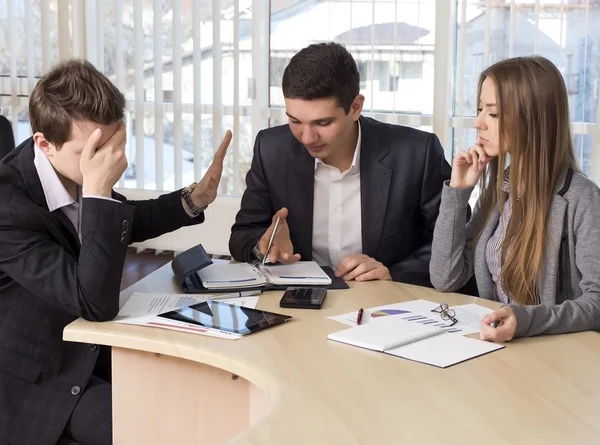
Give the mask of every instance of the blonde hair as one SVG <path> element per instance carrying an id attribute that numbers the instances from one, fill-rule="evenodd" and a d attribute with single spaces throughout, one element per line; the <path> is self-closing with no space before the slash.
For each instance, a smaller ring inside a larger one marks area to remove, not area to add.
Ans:
<path id="1" fill-rule="evenodd" d="M 500 284 L 512 302 L 523 304 L 540 304 L 538 284 L 545 261 L 546 237 L 550 207 L 559 176 L 566 167 L 578 170 L 571 137 L 568 99 L 565 84 L 561 74 L 553 63 L 542 57 L 519 57 L 501 61 L 484 70 L 480 76 L 478 88 L 478 102 L 484 80 L 489 78 L 496 86 L 496 101 L 499 117 L 499 156 L 492 161 L 482 176 L 480 205 L 482 217 L 478 232 L 478 238 L 497 205 L 503 213 L 504 205 L 503 174 L 507 161 L 506 150 L 510 149 L 509 197 L 512 209 L 511 215 L 501 247 L 501 265 Z"/>

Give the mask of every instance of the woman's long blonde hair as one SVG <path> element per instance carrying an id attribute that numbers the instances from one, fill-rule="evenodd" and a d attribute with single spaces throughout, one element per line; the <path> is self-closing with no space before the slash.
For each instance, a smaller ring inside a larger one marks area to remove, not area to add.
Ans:
<path id="1" fill-rule="evenodd" d="M 513 302 L 521 304 L 540 304 L 538 283 L 545 261 L 546 238 L 549 211 L 559 176 L 566 167 L 578 170 L 571 138 L 568 99 L 565 84 L 561 74 L 553 63 L 543 57 L 520 57 L 501 61 L 489 67 L 480 76 L 478 88 L 478 102 L 484 80 L 488 77 L 496 85 L 499 126 L 499 156 L 491 162 L 481 180 L 481 221 L 478 231 L 478 238 L 497 205 L 502 213 L 504 206 L 503 173 L 507 163 L 506 148 L 510 150 L 509 196 L 512 208 L 511 216 L 501 248 L 501 268 L 500 281 L 503 289 Z"/>

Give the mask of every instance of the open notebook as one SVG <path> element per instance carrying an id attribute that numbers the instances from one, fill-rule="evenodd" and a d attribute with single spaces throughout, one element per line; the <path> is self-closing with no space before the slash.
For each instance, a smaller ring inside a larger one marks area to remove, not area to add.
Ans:
<path id="1" fill-rule="evenodd" d="M 451 334 L 439 328 L 406 321 L 396 316 L 379 317 L 366 324 L 357 326 L 330 334 L 328 339 L 360 347 L 393 355 L 411 360 L 444 368 L 505 347 L 501 345 Z"/>
<path id="2" fill-rule="evenodd" d="M 262 265 L 258 262 L 250 263 L 214 263 L 202 269 L 197 272 L 199 278 L 206 289 L 248 288 L 261 288 L 268 284 L 277 286 L 296 285 L 304 286 L 327 285 L 332 283 L 331 279 L 315 261 L 301 261 L 294 264 L 286 265 Z"/>

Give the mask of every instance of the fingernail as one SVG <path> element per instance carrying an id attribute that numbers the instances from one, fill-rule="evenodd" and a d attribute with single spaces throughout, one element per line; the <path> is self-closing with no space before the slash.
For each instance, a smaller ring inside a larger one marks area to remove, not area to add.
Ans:
<path id="1" fill-rule="evenodd" d="M 97 136 L 100 135 L 101 131 L 100 129 L 95 129 L 93 133 L 93 136 Z"/>

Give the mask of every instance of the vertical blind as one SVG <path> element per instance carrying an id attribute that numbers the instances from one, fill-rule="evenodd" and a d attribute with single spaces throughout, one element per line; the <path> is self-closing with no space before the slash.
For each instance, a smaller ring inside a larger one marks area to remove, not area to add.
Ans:
<path id="1" fill-rule="evenodd" d="M 384 121 L 417 127 L 438 134 L 449 156 L 473 142 L 477 76 L 488 65 L 505 57 L 540 54 L 551 59 L 560 69 L 567 82 L 576 150 L 585 172 L 599 180 L 598 133 L 600 58 L 594 50 L 600 43 L 600 35 L 591 24 L 600 16 L 600 2 L 593 0 L 337 0 L 333 1 L 257 0 L 0 0 L 0 109 L 11 120 L 17 142 L 28 137 L 27 99 L 38 78 L 59 60 L 69 57 L 87 57 L 123 91 L 127 100 L 128 152 L 130 166 L 119 182 L 119 187 L 146 190 L 173 190 L 202 177 L 225 131 L 230 128 L 234 135 L 225 167 L 220 193 L 240 197 L 251 159 L 254 137 L 261 128 L 287 123 L 281 86 L 282 71 L 296 51 L 313 42 L 334 40 L 346 46 L 356 59 L 361 76 L 361 91 L 366 97 L 365 114 Z"/>

